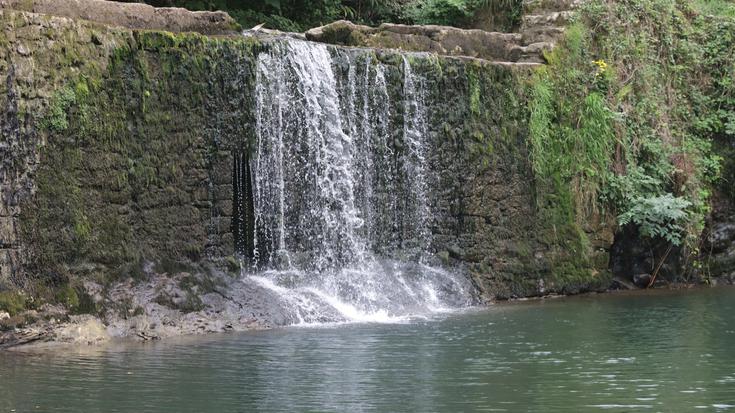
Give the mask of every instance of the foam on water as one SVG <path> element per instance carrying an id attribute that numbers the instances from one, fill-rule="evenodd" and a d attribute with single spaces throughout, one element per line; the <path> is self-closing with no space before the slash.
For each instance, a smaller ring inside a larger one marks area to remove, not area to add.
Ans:
<path id="1" fill-rule="evenodd" d="M 312 325 L 324 323 L 359 322 L 380 323 L 403 323 L 415 319 L 424 319 L 428 316 L 450 312 L 473 305 L 475 299 L 468 281 L 443 270 L 419 264 L 412 264 L 393 261 L 375 261 L 361 268 L 346 268 L 334 272 L 318 274 L 299 270 L 268 270 L 245 278 L 276 294 L 282 301 L 286 315 L 292 325 Z"/>

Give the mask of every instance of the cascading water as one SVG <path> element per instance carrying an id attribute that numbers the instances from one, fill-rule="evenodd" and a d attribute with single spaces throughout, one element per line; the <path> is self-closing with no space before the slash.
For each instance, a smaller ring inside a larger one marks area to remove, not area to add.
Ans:
<path id="1" fill-rule="evenodd" d="M 427 177 L 428 129 L 424 80 L 413 72 L 408 59 L 403 62 L 402 100 L 391 99 L 386 78 L 386 68 L 365 51 L 343 52 L 339 57 L 347 66 L 346 77 L 338 73 L 336 58 L 325 45 L 295 40 L 273 40 L 269 50 L 258 55 L 256 79 L 256 121 L 257 149 L 254 155 L 253 204 L 254 226 L 253 240 L 254 274 L 244 278 L 276 293 L 293 324 L 344 321 L 386 321 L 429 314 L 438 311 L 471 305 L 474 301 L 473 289 L 466 278 L 425 264 L 422 259 L 430 244 L 430 214 Z M 393 110 L 403 110 L 403 125 L 392 125 Z M 393 130 L 403 131 L 397 145 Z"/>

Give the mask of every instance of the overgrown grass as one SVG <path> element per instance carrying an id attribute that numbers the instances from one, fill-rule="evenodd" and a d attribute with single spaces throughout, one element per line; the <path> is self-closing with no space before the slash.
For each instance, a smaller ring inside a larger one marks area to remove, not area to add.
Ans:
<path id="1" fill-rule="evenodd" d="M 695 0 L 693 3 L 695 8 L 702 13 L 717 16 L 735 18 L 735 3 L 731 0 Z"/>

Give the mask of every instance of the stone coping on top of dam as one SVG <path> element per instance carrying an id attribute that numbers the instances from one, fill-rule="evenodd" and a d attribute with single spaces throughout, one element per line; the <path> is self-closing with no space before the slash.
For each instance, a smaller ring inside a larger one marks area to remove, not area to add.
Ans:
<path id="1" fill-rule="evenodd" d="M 426 52 L 465 59 L 483 60 L 507 66 L 535 66 L 544 62 L 542 54 L 553 46 L 547 43 L 524 46 L 521 34 L 493 32 L 475 29 L 463 29 L 449 26 L 385 24 L 375 27 L 359 25 L 343 19 L 323 26 L 311 29 L 304 33 L 289 33 L 263 28 L 245 31 L 245 33 L 261 36 L 290 36 L 318 42 L 344 46 L 395 49 L 410 52 Z M 242 34 L 242 27 L 224 11 L 191 11 L 183 8 L 165 7 L 155 7 L 141 3 L 125 3 L 102 0 L 0 0 L 0 10 L 12 10 L 89 21 L 109 26 L 138 30 L 157 30 L 173 32 L 193 32 L 210 36 L 237 36 Z"/>

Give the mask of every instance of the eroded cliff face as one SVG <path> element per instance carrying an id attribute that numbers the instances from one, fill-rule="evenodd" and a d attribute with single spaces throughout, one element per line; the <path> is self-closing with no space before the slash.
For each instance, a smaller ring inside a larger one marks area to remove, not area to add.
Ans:
<path id="1" fill-rule="evenodd" d="M 239 272 L 237 235 L 243 231 L 237 222 L 243 212 L 238 205 L 237 165 L 254 154 L 257 146 L 254 95 L 256 84 L 255 67 L 258 55 L 272 47 L 273 40 L 266 37 L 219 37 L 117 28 L 84 21 L 2 9 L 0 13 L 0 98 L 3 108 L 0 174 L 0 289 L 24 290 L 31 296 L 58 289 L 75 280 L 103 282 L 140 277 L 153 266 L 162 274 L 211 266 L 235 273 Z M 607 252 L 612 241 L 609 222 L 593 216 L 584 226 L 592 244 L 568 249 L 569 239 L 580 235 L 555 226 L 540 215 L 536 189 L 526 142 L 528 131 L 527 82 L 534 67 L 376 49 L 355 49 L 329 45 L 338 84 L 347 83 L 351 53 L 367 54 L 384 67 L 388 94 L 397 105 L 389 114 L 398 126 L 407 113 L 404 92 L 405 65 L 422 78 L 426 88 L 427 134 L 431 147 L 427 162 L 435 179 L 428 184 L 431 211 L 432 255 L 447 267 L 470 274 L 486 299 L 601 288 L 608 286 Z M 392 152 L 400 155 L 403 145 L 400 130 L 393 130 Z"/>

